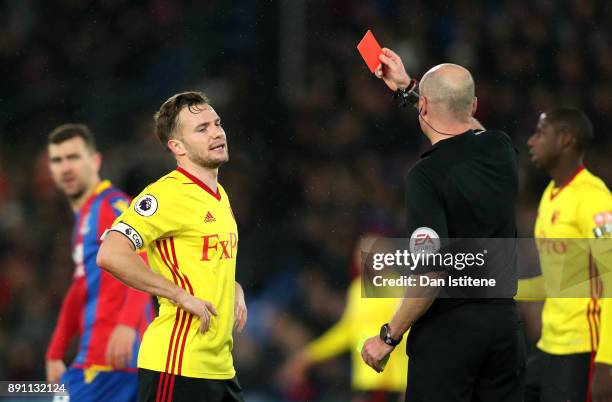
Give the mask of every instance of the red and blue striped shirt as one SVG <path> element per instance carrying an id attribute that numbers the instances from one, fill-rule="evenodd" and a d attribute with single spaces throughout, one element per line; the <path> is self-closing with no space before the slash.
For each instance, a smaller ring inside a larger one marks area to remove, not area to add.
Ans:
<path id="1" fill-rule="evenodd" d="M 77 356 L 71 367 L 86 368 L 93 366 L 108 366 L 105 356 L 108 339 L 117 325 L 124 325 L 134 328 L 138 333 L 133 350 L 133 357 L 127 366 L 127 370 L 135 370 L 139 346 L 144 331 L 153 318 L 154 312 L 151 297 L 146 293 L 128 287 L 97 266 L 96 258 L 101 242 L 100 238 L 106 229 L 110 228 L 113 222 L 129 205 L 129 198 L 108 181 L 102 181 L 75 215 L 75 222 L 72 238 L 72 253 L 75 269 L 73 281 L 64 299 L 57 324 L 46 354 L 48 360 L 63 359 L 70 342 L 77 335 L 81 335 Z"/>

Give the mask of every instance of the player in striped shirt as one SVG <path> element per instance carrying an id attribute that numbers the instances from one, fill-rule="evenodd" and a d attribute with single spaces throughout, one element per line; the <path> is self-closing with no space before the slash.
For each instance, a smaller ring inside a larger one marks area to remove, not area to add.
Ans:
<path id="1" fill-rule="evenodd" d="M 128 197 L 109 182 L 101 180 L 99 174 L 101 155 L 97 152 L 93 134 L 84 124 L 65 124 L 54 129 L 49 135 L 48 146 L 50 172 L 57 187 L 66 195 L 75 215 L 75 221 L 72 238 L 72 254 L 75 265 L 73 281 L 64 299 L 57 324 L 46 354 L 47 380 L 51 382 L 66 382 L 72 401 L 126 400 L 135 400 L 137 393 L 136 357 L 143 332 L 153 316 L 153 306 L 149 295 L 126 286 L 98 267 L 95 260 L 100 243 L 100 236 L 129 204 Z M 63 360 L 66 350 L 71 340 L 79 334 L 80 338 L 78 354 L 67 371 Z"/>

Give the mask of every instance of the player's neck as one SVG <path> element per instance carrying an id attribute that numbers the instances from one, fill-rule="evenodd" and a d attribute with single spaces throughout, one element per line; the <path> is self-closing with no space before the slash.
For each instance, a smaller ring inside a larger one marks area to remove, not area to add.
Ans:
<path id="1" fill-rule="evenodd" d="M 583 165 L 582 159 L 574 159 L 567 161 L 561 161 L 556 165 L 550 169 L 549 174 L 554 182 L 554 186 L 558 188 L 563 186 L 574 177 L 579 168 Z"/>
<path id="2" fill-rule="evenodd" d="M 217 186 L 218 174 L 218 168 L 208 168 L 186 161 L 188 162 L 184 162 L 178 163 L 178 166 L 185 170 L 200 180 L 210 188 L 213 192 L 217 192 L 218 184 Z"/>
<path id="3" fill-rule="evenodd" d="M 89 197 L 93 194 L 95 190 L 101 182 L 100 176 L 96 176 L 92 181 L 86 190 L 79 196 L 75 198 L 69 198 L 70 205 L 74 212 L 78 212 L 78 211 L 85 203 Z"/>

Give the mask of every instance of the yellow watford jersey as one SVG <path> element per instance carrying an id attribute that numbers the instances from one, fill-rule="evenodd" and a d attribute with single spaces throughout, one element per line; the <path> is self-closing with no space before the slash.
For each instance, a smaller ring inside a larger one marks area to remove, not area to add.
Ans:
<path id="1" fill-rule="evenodd" d="M 205 333 L 199 333 L 200 319 L 187 313 L 164 298 L 159 298 L 160 309 L 159 314 L 145 332 L 139 352 L 138 367 L 151 370 L 190 377 L 213 379 L 229 379 L 235 376 L 231 352 L 233 344 L 232 332 L 234 321 L 235 269 L 238 240 L 237 227 L 227 195 L 219 184 L 216 194 L 201 181 L 180 167 L 146 188 L 135 198 L 130 207 L 115 222 L 112 229 L 121 232 L 131 240 L 137 249 L 146 249 L 149 265 L 155 271 L 197 297 L 212 302 L 219 314 L 212 317 L 209 330 Z"/>
<path id="2" fill-rule="evenodd" d="M 610 246 L 612 240 L 606 240 L 612 235 L 612 197 L 604 182 L 581 167 L 567 184 L 557 189 L 553 181 L 547 187 L 540 202 L 535 229 L 535 234 L 545 290 L 548 297 L 545 302 L 542 315 L 542 334 L 537 346 L 543 351 L 552 354 L 570 354 L 596 351 L 599 345 L 598 361 L 612 360 L 612 356 L 604 356 L 610 353 L 612 338 L 611 318 L 612 312 L 607 302 L 603 304 L 600 299 L 604 291 L 603 273 L 610 270 Z"/>
<path id="3" fill-rule="evenodd" d="M 359 348 L 361 342 L 379 331 L 381 322 L 385 322 L 395 311 L 402 299 L 380 298 L 361 298 L 361 281 L 358 277 L 351 284 L 348 293 L 346 309 L 340 321 L 320 337 L 308 345 L 308 353 L 311 360 L 317 362 L 326 360 L 350 349 L 352 360 L 352 389 L 360 391 L 368 391 L 375 390 L 399 392 L 404 391 L 406 386 L 406 371 L 408 360 L 406 353 L 406 335 L 395 349 L 382 373 L 377 373 L 364 363 Z"/>

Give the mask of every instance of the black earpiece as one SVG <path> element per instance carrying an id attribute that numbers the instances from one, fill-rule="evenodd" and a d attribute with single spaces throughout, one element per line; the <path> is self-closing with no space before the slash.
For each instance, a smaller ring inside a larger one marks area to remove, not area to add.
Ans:
<path id="1" fill-rule="evenodd" d="M 436 130 L 424 117 L 421 112 L 422 112 L 422 105 L 419 109 L 419 115 L 424 122 L 434 131 L 439 134 L 447 136 L 455 136 L 460 134 L 462 133 L 447 133 Z"/>

